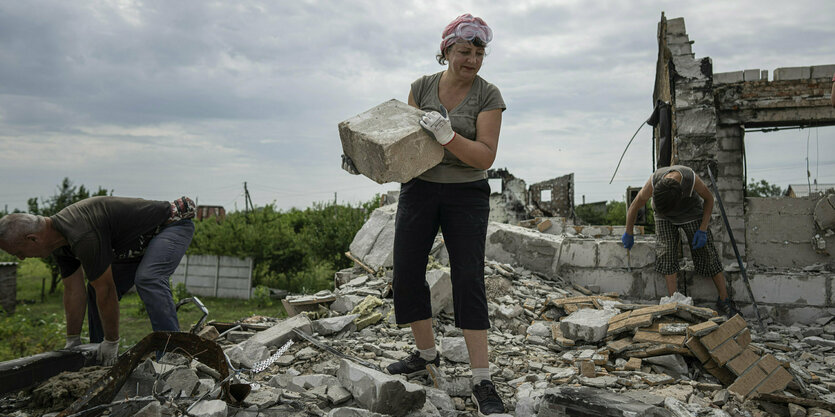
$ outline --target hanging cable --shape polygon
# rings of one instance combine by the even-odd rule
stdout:
[[[609,184],[611,184],[618,170],[624,156],[629,147],[634,139],[641,129],[646,123],[646,121],[644,121],[639,127],[633,135],[623,152],[620,158],[612,177],[609,182]]]

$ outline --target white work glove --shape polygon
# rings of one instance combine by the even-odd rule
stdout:
[[[68,349],[81,345],[82,343],[80,335],[67,335],[66,338],[66,343],[63,349]]]
[[[110,341],[105,339],[99,344],[97,352],[97,359],[102,365],[107,366],[111,366],[115,364],[118,356],[119,340],[114,341]]]
[[[420,121],[420,125],[430,133],[441,145],[445,146],[451,142],[455,137],[456,133],[452,129],[450,120],[446,114],[443,115],[436,111],[424,113]]]
[[[342,166],[341,164],[342,169],[353,175],[359,175],[360,173],[357,169],[352,160],[349,156],[348,156],[344,154],[342,156]]]

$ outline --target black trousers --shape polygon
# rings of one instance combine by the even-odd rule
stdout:
[[[490,187],[487,180],[464,183],[443,184],[414,179],[401,186],[396,219],[393,260],[394,265],[393,291],[396,320],[399,325],[432,318],[429,287],[425,278],[428,255],[440,227],[450,259],[453,300],[456,326],[463,329],[481,330],[490,328],[484,282],[484,262],[486,233],[488,224]]]

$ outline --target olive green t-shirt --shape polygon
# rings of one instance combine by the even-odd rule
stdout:
[[[447,109],[453,130],[459,135],[472,140],[476,140],[476,123],[479,113],[496,109],[507,109],[498,88],[477,75],[470,90],[464,99],[453,109]],[[487,178],[486,170],[477,169],[466,164],[449,151],[445,149],[443,160],[439,164],[423,173],[418,178],[426,181],[440,183],[462,183],[480,180]],[[443,71],[435,74],[423,76],[411,84],[411,90],[412,96],[420,109],[426,111],[441,111],[441,104],[438,94],[438,87]]]
[[[62,277],[66,278],[82,266],[87,279],[91,281],[100,277],[113,262],[137,260],[143,255],[149,241],[157,233],[157,228],[167,221],[170,215],[171,203],[164,201],[153,201],[135,198],[97,196],[80,201],[65,208],[50,218],[55,228],[66,238],[68,245],[54,251],[53,255],[61,271]]]

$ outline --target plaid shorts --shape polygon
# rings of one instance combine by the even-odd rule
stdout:
[[[678,255],[679,251],[679,228],[685,231],[688,246],[690,246],[696,274],[708,277],[712,277],[723,271],[713,240],[711,230],[707,230],[707,242],[705,246],[699,249],[693,249],[691,244],[694,235],[702,221],[696,220],[676,226],[668,220],[655,218],[656,230],[656,252],[655,271],[665,275],[672,275],[679,271]]]

